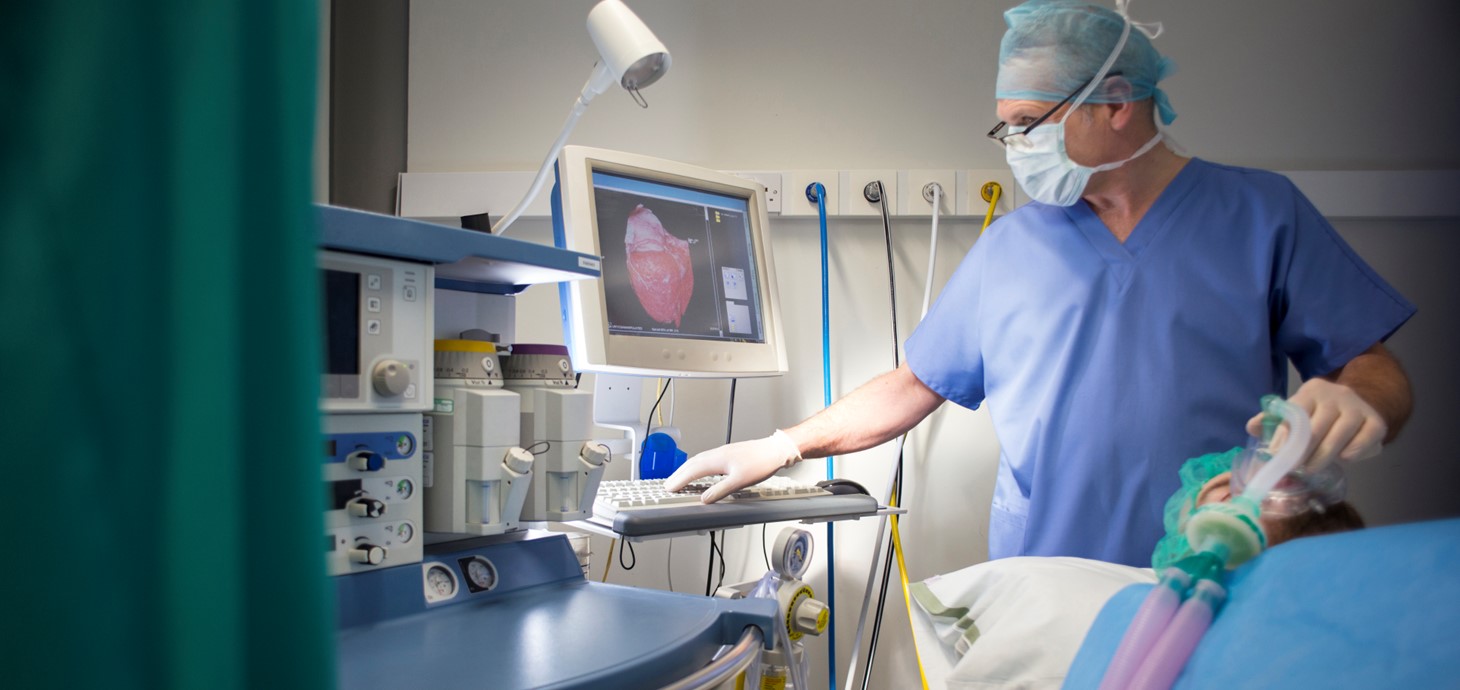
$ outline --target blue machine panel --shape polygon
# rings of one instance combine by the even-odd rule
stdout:
[[[458,687],[529,688],[656,688],[684,677],[710,661],[720,646],[736,642],[747,625],[760,627],[765,639],[772,640],[777,608],[770,600],[727,600],[587,582],[565,536],[502,535],[428,547],[422,563],[337,578],[339,622],[337,637],[339,686],[355,688]],[[494,579],[489,590],[472,587],[471,563],[491,562]]]
[[[403,430],[388,432],[366,433],[340,433],[327,435],[324,457],[324,463],[343,463],[351,455],[361,451],[368,451],[379,455],[386,460],[398,460],[410,458],[417,445],[416,434]]]

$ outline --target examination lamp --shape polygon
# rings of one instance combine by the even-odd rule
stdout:
[[[620,0],[602,0],[589,13],[587,21],[588,32],[598,50],[600,58],[571,109],[568,117],[526,194],[513,210],[492,226],[492,233],[500,235],[517,219],[540,191],[569,134],[590,102],[616,83],[626,90],[641,107],[648,107],[639,90],[654,83],[668,71],[671,63],[670,53],[642,21]]]

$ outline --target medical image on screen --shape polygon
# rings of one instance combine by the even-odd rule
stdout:
[[[745,200],[615,175],[594,173],[594,198],[599,251],[603,256],[602,277],[610,334],[755,342],[764,342],[760,303]]]
[[[688,241],[669,234],[653,211],[639,204],[628,216],[625,236],[626,266],[634,293],[647,314],[657,322],[679,327],[694,290],[694,279]]]

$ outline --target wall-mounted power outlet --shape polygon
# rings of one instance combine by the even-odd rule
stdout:
[[[782,173],[770,171],[729,171],[731,174],[760,183],[765,190],[766,208],[767,213],[782,213],[783,177]]]

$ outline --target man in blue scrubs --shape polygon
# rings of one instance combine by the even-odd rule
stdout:
[[[1408,380],[1382,343],[1414,313],[1414,308],[1361,260],[1292,184],[1280,175],[1186,158],[1166,145],[1162,128],[1176,117],[1157,83],[1171,68],[1149,42],[1156,32],[1108,9],[1071,0],[1033,0],[1007,12],[997,89],[999,123],[988,135],[1004,146],[1014,174],[1033,201],[1000,220],[971,249],[926,318],[906,342],[906,364],[875,379],[803,423],[764,439],[725,446],[694,457],[666,482],[672,489],[708,473],[729,475],[703,496],[708,503],[802,458],[844,454],[882,444],[914,426],[946,400],[974,409],[987,400],[1002,449],[989,527],[991,559],[1019,555],[1076,556],[1144,566],[1162,532],[1162,507],[1179,485],[1177,470],[1187,458],[1236,446],[1256,430],[1260,396],[1285,392],[1289,359],[1306,381],[1291,399],[1309,412],[1315,433],[1311,463],[1372,458],[1406,421],[1412,404]]]

